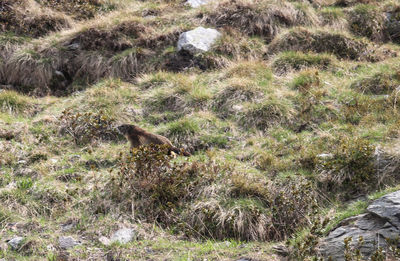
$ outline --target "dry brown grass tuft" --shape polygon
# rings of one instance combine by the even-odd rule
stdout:
[[[280,27],[289,27],[297,25],[314,25],[318,23],[318,19],[312,11],[308,9],[295,8],[295,6],[285,1],[263,0],[252,1],[244,0],[236,0],[234,1],[225,1],[218,5],[219,6],[206,17],[207,22],[218,27],[234,27],[249,35],[253,36],[255,35],[264,37],[267,42],[271,41],[280,30]]]
[[[308,52],[310,51],[318,53],[328,53],[333,54],[342,59],[359,60],[364,60],[374,62],[382,60],[391,55],[396,55],[392,51],[377,49],[373,47],[368,41],[352,38],[344,34],[338,33],[334,33],[323,31],[315,31],[315,32],[302,28],[295,28],[283,34],[272,42],[269,47],[268,54],[274,54],[283,51],[297,51]]]
[[[384,72],[380,72],[368,77],[355,81],[351,86],[351,87],[360,91],[367,94],[374,94],[378,95],[383,94],[390,94],[399,87],[400,79],[400,73]]]
[[[275,240],[282,240],[295,231],[295,228],[307,224],[307,217],[316,206],[316,194],[309,182],[302,180],[287,180],[284,182],[270,182],[263,178],[255,178],[250,175],[233,173],[230,178],[228,186],[211,186],[204,189],[200,198],[191,207],[185,214],[186,218],[192,229],[198,233],[217,239],[228,238],[233,238],[243,240],[258,240],[262,241]],[[307,199],[308,204],[302,204],[304,199]]]
[[[336,6],[345,7],[352,6],[358,4],[368,4],[377,2],[380,0],[336,0],[335,4]]]
[[[354,34],[359,36],[363,36],[375,41],[381,42],[385,40],[384,32],[385,22],[385,15],[381,12],[379,8],[373,5],[366,5],[361,4],[354,7],[348,14],[349,18],[349,25],[350,31]]]
[[[258,99],[261,99],[264,95],[263,91],[258,88],[254,88],[254,82],[237,81],[236,84],[229,85],[224,88],[217,93],[215,97],[213,106],[218,115],[225,118],[238,113],[238,111],[235,106],[242,106],[241,103],[248,102],[254,102]],[[233,79],[232,82],[236,82]]]
[[[2,0],[0,3],[0,32],[9,31],[21,35],[25,35],[33,37],[39,37],[45,35],[50,32],[58,31],[62,29],[70,27],[72,23],[71,19],[65,15],[47,8],[42,8],[35,2],[31,0],[20,0],[16,1]]]
[[[385,28],[385,33],[387,40],[391,41],[398,44],[400,43],[400,7],[399,3],[394,5],[388,5],[385,9],[386,15],[387,13],[387,18]]]

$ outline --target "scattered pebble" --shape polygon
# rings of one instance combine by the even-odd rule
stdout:
[[[64,249],[67,249],[72,248],[78,245],[82,245],[80,244],[82,243],[76,240],[72,237],[71,236],[68,236],[64,237],[60,237],[59,240],[59,246]]]
[[[20,246],[24,240],[24,238],[22,237],[16,237],[8,241],[8,243],[11,247],[13,250],[17,250]]]

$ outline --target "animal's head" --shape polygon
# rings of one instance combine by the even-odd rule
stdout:
[[[117,129],[122,135],[126,135],[135,128],[134,127],[133,125],[126,124],[125,124],[118,126]]]

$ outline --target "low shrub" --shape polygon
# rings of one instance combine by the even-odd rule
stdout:
[[[385,9],[385,13],[387,14],[385,28],[384,27],[384,32],[386,39],[386,40],[391,41],[398,44],[400,43],[400,5],[396,4],[394,5],[388,5]]]
[[[343,197],[348,199],[361,193],[365,193],[375,189],[378,184],[377,179],[374,156],[375,148],[370,142],[365,139],[359,138],[343,138],[331,152],[333,157],[319,159],[316,167],[316,171],[322,190],[330,194],[333,193],[340,193]]]
[[[166,226],[174,224],[179,218],[179,210],[184,207],[186,203],[196,197],[200,188],[205,185],[214,180],[214,176],[218,170],[213,166],[195,162],[191,163],[185,162],[179,162],[171,161],[174,155],[168,155],[168,146],[150,145],[148,146],[142,146],[133,150],[131,155],[121,160],[119,170],[113,176],[108,187],[111,189],[111,199],[123,209],[126,211],[131,211],[137,214],[140,219],[150,222],[160,222]]]
[[[76,145],[82,145],[95,142],[99,140],[118,140],[121,138],[119,133],[114,129],[115,120],[109,117],[101,111],[95,113],[91,112],[79,113],[74,113],[72,110],[68,109],[63,111],[63,112],[59,119],[60,121],[60,133],[70,135],[73,139]]]

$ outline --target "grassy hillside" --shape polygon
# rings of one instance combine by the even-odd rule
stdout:
[[[363,212],[368,201],[398,188],[400,132],[399,110],[400,62],[398,57],[400,38],[400,5],[397,1],[349,0],[300,0],[296,1],[256,0],[216,1],[196,9],[189,8],[182,1],[88,0],[61,1],[43,0],[0,0],[0,201],[0,259],[15,260],[234,260],[244,257],[260,260],[278,260],[282,258],[272,248],[278,244],[286,244],[291,258],[301,260],[315,255],[316,240],[346,217]],[[133,123],[152,132],[166,136],[176,145],[192,153],[192,157],[171,159],[156,148],[142,148],[129,155],[127,142],[114,128],[123,123]],[[211,51],[194,56],[176,49],[179,34],[199,26],[217,29],[222,35]],[[99,238],[109,237],[121,227],[134,228],[138,239],[126,244],[104,245]],[[82,243],[66,251],[59,246],[59,237],[71,236]],[[5,242],[17,236],[25,237],[18,249],[13,249]]]

